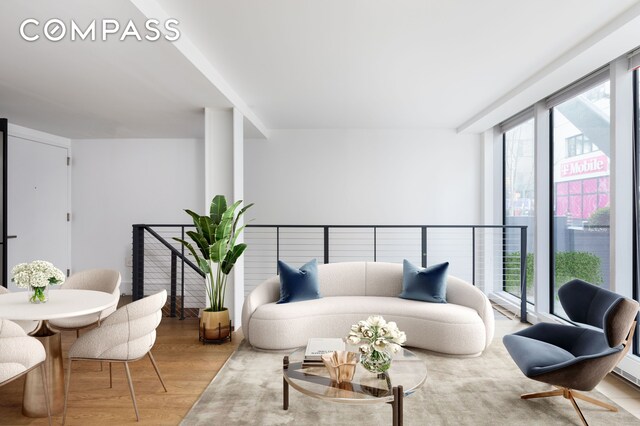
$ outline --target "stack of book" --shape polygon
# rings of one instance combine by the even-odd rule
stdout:
[[[311,338],[308,340],[303,363],[303,367],[316,367],[324,365],[321,356],[324,354],[339,351],[345,351],[345,342],[340,338]]]

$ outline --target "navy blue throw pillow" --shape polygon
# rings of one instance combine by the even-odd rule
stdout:
[[[417,267],[405,259],[403,262],[403,272],[402,293],[398,296],[401,298],[437,303],[446,303],[446,294],[447,272],[449,263],[436,264],[426,268]]]
[[[291,267],[282,261],[278,261],[278,265],[280,278],[280,299],[277,304],[285,303],[316,299],[320,298],[318,274],[317,269],[317,260],[313,259],[298,269]]]

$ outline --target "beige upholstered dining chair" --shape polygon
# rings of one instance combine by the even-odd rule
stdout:
[[[168,293],[164,290],[155,294],[121,307],[103,321],[100,327],[90,330],[79,337],[73,344],[69,350],[69,359],[65,397],[63,424],[66,418],[68,395],[70,390],[71,370],[74,361],[106,361],[110,363],[110,388],[112,384],[112,377],[111,364],[116,361],[124,364],[137,421],[140,419],[128,363],[148,356],[165,391],[167,390],[151,351],[156,339],[156,328],[160,323],[162,316],[161,308],[165,305]]]
[[[46,353],[42,344],[35,338],[27,336],[24,330],[17,324],[8,320],[0,319],[0,386],[8,383],[18,378],[32,370],[39,367],[41,371],[45,401],[50,426],[51,424],[51,417],[47,377],[44,364],[46,357]]]
[[[113,306],[100,312],[81,316],[57,319],[48,321],[51,327],[60,330],[75,330],[78,337],[81,329],[97,324],[100,325],[101,321],[115,311],[117,307],[117,301],[120,295],[120,290],[121,276],[118,271],[109,269],[89,269],[91,270],[82,271],[72,275],[59,287],[62,289],[73,289],[98,291],[113,294],[115,302]]]
[[[39,323],[39,321],[34,321],[23,320],[19,321],[12,321],[15,323],[19,325],[26,332],[24,333],[30,334],[34,332],[38,327]],[[9,293],[9,290],[4,287],[0,285],[0,295]]]

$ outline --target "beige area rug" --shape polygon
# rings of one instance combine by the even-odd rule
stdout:
[[[490,347],[481,357],[471,358],[444,357],[420,350],[414,350],[427,362],[428,376],[425,386],[404,400],[404,425],[582,425],[569,400],[558,397],[524,401],[518,397],[522,393],[548,390],[550,386],[527,379],[512,361],[502,343],[502,336],[523,327],[516,321],[497,321],[496,337]],[[253,351],[244,341],[184,419],[182,426],[209,424],[240,425],[391,425],[391,407],[386,404],[373,405],[364,407],[326,402],[306,396],[290,387],[290,406],[288,411],[282,410],[282,376],[281,369],[283,354]],[[578,402],[590,425],[640,425],[639,420],[618,406],[620,412],[614,413],[583,402]],[[612,402],[598,392],[592,392],[593,397]]]

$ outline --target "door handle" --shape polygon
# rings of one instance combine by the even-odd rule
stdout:
[[[13,239],[17,238],[17,235],[9,235],[5,238],[9,239]]]

